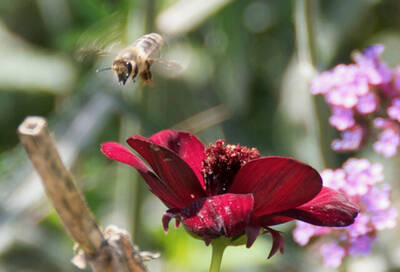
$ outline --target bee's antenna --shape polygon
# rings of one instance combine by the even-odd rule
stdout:
[[[101,72],[113,69],[110,67],[106,67],[104,68],[96,69],[96,72]]]

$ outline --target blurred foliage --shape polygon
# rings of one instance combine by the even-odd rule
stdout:
[[[144,250],[161,251],[161,259],[148,263],[152,271],[207,271],[211,251],[202,242],[192,239],[181,229],[171,229],[167,236],[162,233],[161,218],[164,208],[158,199],[149,194],[143,183],[132,170],[107,160],[99,151],[100,142],[113,140],[121,142],[131,134],[139,133],[147,136],[161,129],[169,128],[215,106],[222,105],[229,111],[228,120],[214,116],[219,123],[202,124],[197,134],[206,144],[225,137],[228,142],[257,147],[262,155],[290,155],[320,168],[337,166],[348,157],[329,152],[330,141],[337,136],[327,123],[328,109],[319,99],[313,100],[308,93],[309,75],[296,60],[302,45],[296,42],[297,17],[298,1],[254,0],[250,1],[194,0],[15,0],[0,2],[0,152],[0,271],[77,271],[70,262],[73,244],[44,196],[38,178],[30,174],[31,168],[19,145],[15,130],[26,115],[43,115],[48,118],[65,160],[74,173],[78,184],[84,191],[91,208],[103,225],[116,224],[131,231],[134,241]],[[311,45],[303,49],[313,56],[314,66],[321,70],[340,62],[349,62],[350,51],[378,42],[388,46],[383,57],[393,65],[400,62],[398,51],[400,44],[400,2],[396,0],[311,1],[308,8]],[[165,36],[167,42],[160,54],[164,58],[180,61],[186,68],[177,78],[161,72],[154,75],[155,86],[145,87],[138,82],[119,86],[113,72],[94,73],[97,68],[110,66],[117,51],[143,34],[156,30]],[[322,271],[320,264],[292,242],[289,225],[283,227],[287,247],[285,255],[266,260],[270,245],[270,237],[260,238],[250,250],[241,247],[228,249],[223,262],[224,271]],[[383,260],[387,269],[399,270],[400,266],[393,252],[400,252],[398,245],[391,244],[377,248],[374,257]],[[389,164],[387,172],[388,182],[392,182],[399,173]],[[345,271],[354,271],[355,264],[349,263]],[[383,243],[393,240],[390,231]]]

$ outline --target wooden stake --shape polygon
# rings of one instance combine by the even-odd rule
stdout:
[[[46,192],[60,218],[68,232],[84,252],[84,257],[90,264],[93,270],[97,272],[110,271],[142,272],[147,271],[139,252],[131,244],[127,233],[116,228],[109,229],[106,237],[102,232],[93,215],[89,209],[83,196],[76,187],[71,174],[65,167],[61,160],[45,119],[41,117],[27,117],[18,129],[18,134],[21,142],[34,166],[41,177]]]

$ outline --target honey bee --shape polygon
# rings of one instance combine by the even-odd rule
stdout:
[[[142,36],[129,46],[121,50],[117,55],[113,62],[111,67],[99,70],[97,71],[108,70],[114,70],[118,77],[119,83],[125,85],[127,80],[131,75],[133,82],[138,75],[139,75],[145,85],[152,81],[152,74],[150,70],[151,66],[155,60],[151,58],[162,46],[164,42],[162,36],[156,33],[151,33]]]

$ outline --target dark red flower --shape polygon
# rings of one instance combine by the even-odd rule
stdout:
[[[170,130],[165,130],[155,134],[148,139],[139,135],[130,136],[127,142],[142,158],[136,155],[120,144],[113,142],[103,143],[101,149],[107,157],[129,165],[138,170],[152,192],[169,208],[164,215],[162,221],[166,232],[170,220],[175,217],[177,225],[181,222],[187,230],[201,237],[208,244],[214,239],[224,236],[234,239],[247,234],[247,247],[251,247],[261,230],[269,232],[274,240],[269,258],[278,250],[283,251],[283,239],[278,231],[273,230],[269,226],[286,222],[296,219],[320,226],[340,227],[349,225],[353,223],[359,209],[342,194],[329,188],[323,187],[321,177],[315,169],[294,159],[282,157],[260,157],[257,150],[235,145],[226,145],[224,141],[220,140],[206,148],[195,136],[190,133]]]

